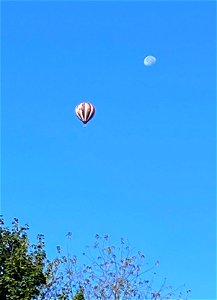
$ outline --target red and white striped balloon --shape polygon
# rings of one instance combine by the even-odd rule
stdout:
[[[90,121],[93,117],[95,113],[95,108],[91,103],[83,102],[76,106],[75,111],[77,117],[85,124]]]

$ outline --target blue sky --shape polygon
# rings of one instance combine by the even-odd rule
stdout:
[[[35,2],[3,1],[2,6],[2,38],[1,143],[2,174],[1,209],[8,225],[15,216],[23,223],[29,223],[32,241],[38,233],[44,233],[48,255],[53,257],[57,245],[66,246],[65,234],[69,231],[73,232],[72,253],[81,253],[86,245],[91,243],[95,234],[109,234],[115,243],[121,237],[127,238],[133,248],[143,251],[150,262],[159,259],[161,263],[159,276],[167,277],[169,283],[175,286],[185,283],[192,289],[191,299],[215,299],[216,245],[215,164],[216,31],[216,6],[214,2],[203,1],[131,2],[77,1]],[[74,107],[82,101],[92,102],[96,108],[96,116],[85,128],[75,116]],[[145,67],[143,63],[145,55],[153,55],[158,59],[152,67]]]

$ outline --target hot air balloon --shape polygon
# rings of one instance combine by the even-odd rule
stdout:
[[[77,117],[85,124],[90,121],[93,117],[95,113],[95,108],[91,103],[83,102],[76,106],[75,111]]]

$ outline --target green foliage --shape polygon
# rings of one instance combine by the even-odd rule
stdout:
[[[77,293],[73,298],[73,300],[85,300],[84,295],[83,289],[79,289],[81,290],[77,292]]]
[[[40,294],[40,288],[46,284],[46,275],[43,271],[45,263],[44,241],[43,236],[39,235],[37,245],[30,245],[27,235],[28,225],[20,227],[17,219],[14,219],[12,226],[12,230],[4,226],[3,218],[0,218],[0,300],[29,300]]]

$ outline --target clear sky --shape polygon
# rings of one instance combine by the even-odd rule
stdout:
[[[3,1],[2,6],[2,79],[1,102],[2,176],[1,209],[8,225],[15,216],[23,224],[28,223],[32,240],[39,233],[45,234],[46,248],[51,258],[55,253],[56,245],[65,246],[66,232],[71,231],[73,235],[72,246],[73,254],[81,253],[86,244],[90,244],[95,234],[109,234],[115,242],[122,236],[128,239],[133,248],[143,251],[150,262],[160,259],[160,273],[167,278],[169,283],[175,286],[185,283],[192,289],[191,299],[215,299],[216,247],[215,168],[216,26],[216,3],[207,1],[127,2],[82,1],[46,1]],[[82,101],[92,102],[96,108],[96,115],[85,128],[74,115],[74,107]],[[146,67],[143,62],[145,55],[153,55],[158,59],[154,65]]]

